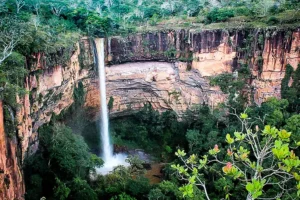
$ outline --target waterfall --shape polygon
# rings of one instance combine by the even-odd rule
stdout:
[[[127,156],[124,154],[119,154],[113,155],[113,147],[110,140],[109,130],[108,109],[106,99],[106,78],[104,58],[105,58],[104,49],[104,38],[99,38],[94,40],[95,48],[94,52],[95,56],[95,62],[98,67],[99,80],[100,100],[101,105],[100,109],[101,117],[100,124],[101,130],[100,130],[102,145],[102,158],[104,162],[104,167],[97,169],[98,172],[102,174],[106,174],[110,171],[116,166],[120,165],[124,165],[126,166],[129,164],[125,162],[125,160]]]
[[[109,134],[108,119],[108,112],[106,100],[106,83],[105,79],[106,79],[105,75],[104,56],[104,39],[102,38],[98,38],[100,39],[95,39],[95,41],[97,52],[98,63],[99,83],[100,94],[101,108],[101,132],[102,148],[103,158],[104,162],[108,162],[110,158],[112,158],[113,154],[113,150],[112,146],[110,142]]]

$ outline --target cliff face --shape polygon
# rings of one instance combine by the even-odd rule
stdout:
[[[107,75],[107,96],[115,98],[111,114],[118,115],[130,110],[141,108],[145,102],[150,102],[154,108],[161,110],[171,109],[180,114],[195,104],[204,102],[213,106],[227,98],[218,88],[209,86],[209,77],[227,72],[231,73],[247,62],[253,76],[249,81],[249,87],[253,93],[255,102],[260,104],[272,95],[280,99],[280,85],[285,73],[285,64],[290,64],[296,69],[300,59],[300,29],[292,31],[262,30],[253,30],[225,31],[219,30],[198,32],[185,30],[131,35],[125,38],[115,37],[107,39],[106,52],[106,58],[109,65],[106,69]],[[95,108],[92,112],[97,113],[99,105],[97,80],[93,80],[88,90],[86,106]]]
[[[30,75],[25,79],[25,87],[29,92],[23,97],[18,97],[17,101],[20,105],[17,109],[16,113],[17,129],[17,135],[14,139],[10,139],[4,132],[2,102],[0,102],[0,199],[10,200],[15,199],[24,199],[25,187],[23,181],[23,173],[20,166],[22,166],[24,158],[37,151],[38,145],[38,128],[42,125],[49,122],[53,114],[58,114],[64,109],[70,106],[73,102],[73,90],[80,80],[85,86],[89,84],[90,80],[88,78],[92,72],[93,60],[92,48],[88,39],[82,39],[75,49],[70,59],[65,66],[56,66],[50,69],[43,62],[43,55],[37,55],[37,61],[34,68],[30,71]]]
[[[20,162],[17,156],[17,151],[18,145],[15,137],[11,138],[7,137],[4,129],[4,125],[3,104],[0,100],[0,199],[5,200],[10,200],[15,199],[17,200],[22,199],[25,191],[22,174],[21,167],[19,166]]]
[[[223,101],[227,97],[216,88],[210,86],[208,80],[200,75],[200,73],[195,70],[186,71],[187,67],[187,63],[181,62],[172,63],[164,62],[136,62],[110,66],[106,68],[107,90],[108,98],[113,97],[114,101],[113,106],[110,112],[111,116],[122,115],[137,109],[141,108],[144,104],[148,102],[152,104],[153,108],[161,111],[166,110],[173,110],[177,113],[180,114],[193,105],[200,104],[204,102],[210,102],[216,104]],[[96,80],[89,88],[87,93],[86,106],[96,108],[92,111],[97,114],[100,103],[99,98],[98,83]]]
[[[66,66],[59,66],[49,69],[41,63],[37,62],[35,68],[26,79],[25,86],[28,91],[30,91],[31,95],[27,94],[23,98],[19,98],[18,101],[21,106],[17,113],[17,119],[19,123],[18,130],[18,135],[22,140],[22,157],[23,159],[26,153],[30,154],[36,151],[38,147],[38,135],[37,131],[40,126],[50,121],[53,114],[57,115],[64,109],[70,106],[73,102],[73,91],[78,82],[82,81],[84,85],[88,85],[90,80],[88,78],[90,74],[93,59],[92,50],[88,39],[84,39],[80,42],[83,48],[77,44],[76,48]],[[79,59],[84,55],[85,57],[85,67],[80,65],[82,61]],[[42,71],[42,73],[38,72]]]

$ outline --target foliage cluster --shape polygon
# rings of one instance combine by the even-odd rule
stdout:
[[[89,197],[89,199],[96,199],[96,195],[88,183],[90,174],[95,170],[95,167],[100,167],[103,163],[103,161],[95,155],[90,153],[87,145],[81,137],[72,133],[71,129],[63,125],[59,125],[54,125],[52,124],[46,125],[39,129],[40,138],[39,151],[27,159],[25,163],[25,170],[24,168],[27,190],[26,195],[26,199],[39,199],[44,196],[59,199],[67,199],[68,196],[71,199],[81,199],[84,197]]]
[[[288,110],[291,112],[294,112],[299,113],[300,109],[299,105],[300,103],[300,63],[295,71],[291,65],[287,65],[286,67],[286,71],[284,79],[282,81],[281,88],[282,86],[281,92],[282,98],[284,98],[288,100],[289,102],[289,106]],[[292,79],[292,83],[290,85],[290,83]]]
[[[176,145],[185,146],[186,144],[183,140],[185,127],[184,123],[177,122],[177,115],[173,112],[167,111],[161,114],[157,111],[154,110],[150,104],[145,104],[143,108],[129,117],[112,120],[111,125],[111,130],[113,138],[116,144],[122,146],[128,146],[132,148],[141,148],[150,153],[157,152],[157,157],[163,160],[167,160],[172,154]]]
[[[222,154],[217,143],[209,150],[208,154],[203,155],[201,160],[195,153],[186,158],[186,152],[178,150],[176,154],[182,161],[185,165],[172,165],[182,180],[186,180],[188,183],[180,188],[184,196],[194,196],[193,190],[192,186],[196,185],[203,188],[206,198],[209,199],[209,194],[203,177],[200,172],[204,169],[210,168],[213,163],[217,163],[214,167],[222,167],[223,174],[217,173],[220,178],[234,181],[238,180],[244,187],[246,199],[269,198],[288,198],[294,196],[300,195],[300,189],[294,185],[300,185],[297,181],[300,180],[298,175],[300,163],[299,157],[295,153],[295,148],[290,149],[289,143],[292,133],[283,129],[279,130],[269,125],[265,126],[261,132],[256,124],[256,130],[252,130],[247,113],[242,113],[238,118],[242,124],[241,132],[238,131],[234,132],[233,137],[229,134],[226,135],[227,151],[226,155]],[[230,188],[225,189],[225,198],[229,200],[231,193]]]

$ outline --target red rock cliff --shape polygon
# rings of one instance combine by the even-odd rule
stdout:
[[[42,125],[49,122],[53,114],[58,114],[73,103],[73,90],[79,81],[83,81],[84,85],[88,85],[90,81],[88,78],[91,70],[92,55],[89,41],[83,38],[80,44],[84,47],[80,48],[78,44],[69,61],[63,66],[59,65],[49,69],[49,66],[45,66],[43,59],[44,54],[38,54],[35,68],[30,71],[30,75],[25,79],[25,88],[29,92],[22,97],[18,97],[17,102],[21,105],[17,109],[15,118],[17,122],[17,134],[11,138],[6,135],[4,131],[2,102],[0,102],[0,200],[15,200],[23,199],[25,193],[25,189],[21,167],[26,156],[30,155],[36,151],[39,143],[38,138],[38,128]],[[84,63],[87,67],[79,66]],[[85,57],[80,61],[79,57]]]
[[[126,37],[113,37],[107,39],[106,53],[108,65],[107,70],[107,97],[114,97],[114,104],[110,114],[123,114],[130,109],[139,109],[147,102],[151,103],[154,108],[161,110],[172,109],[179,114],[196,104],[205,103],[214,105],[225,100],[226,96],[218,88],[209,86],[209,77],[227,72],[231,73],[240,67],[243,63],[247,64],[253,74],[249,84],[256,103],[260,104],[271,96],[280,97],[281,80],[284,76],[286,64],[290,64],[296,69],[300,61],[300,29],[290,30],[268,30],[254,29],[252,30],[236,30],[232,31],[218,30],[204,31],[184,30],[137,34]],[[89,87],[86,106],[95,108],[94,115],[98,111],[99,105],[97,79]]]
[[[5,131],[4,126],[3,105],[1,100],[0,103],[0,200],[18,200],[23,199],[25,190],[21,168],[19,165],[20,161],[17,156],[17,143],[16,138],[10,138],[6,135]]]

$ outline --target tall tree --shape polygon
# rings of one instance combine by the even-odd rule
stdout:
[[[21,9],[25,6],[25,0],[15,0],[16,7],[17,9],[17,13],[19,13]]]
[[[0,19],[0,67],[2,63],[2,62],[9,57],[12,53],[14,49],[18,43],[22,34],[21,22],[16,20],[17,19],[6,17]]]

